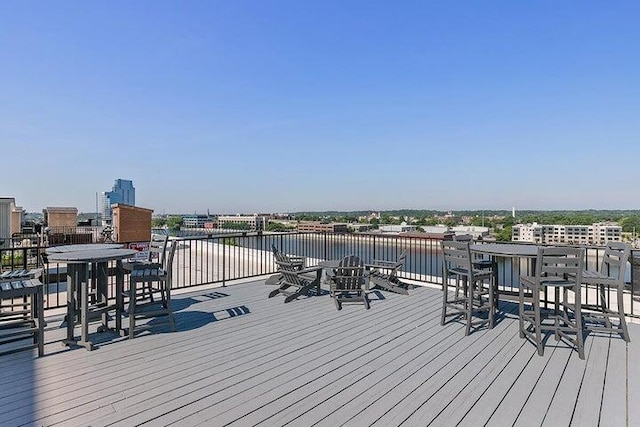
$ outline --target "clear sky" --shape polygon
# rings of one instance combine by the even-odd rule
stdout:
[[[2,0],[0,10],[0,196],[16,197],[16,203],[33,212],[48,206],[75,206],[81,211],[95,211],[96,192],[110,190],[116,178],[134,180],[138,205],[162,212],[237,213],[302,211],[306,210],[459,209],[640,209],[640,2],[635,1],[303,1],[297,0],[213,1],[35,1]]]

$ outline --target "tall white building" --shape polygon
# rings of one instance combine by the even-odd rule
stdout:
[[[131,206],[135,206],[135,188],[131,180],[117,179],[116,178],[112,191],[102,192],[100,199],[100,210],[102,217],[103,224],[111,222],[112,212],[111,206],[117,203]]]
[[[621,241],[622,231],[622,227],[614,223],[597,223],[590,225],[545,225],[534,223],[532,224],[517,224],[512,227],[512,240],[516,241],[546,244],[603,245],[610,241]]]

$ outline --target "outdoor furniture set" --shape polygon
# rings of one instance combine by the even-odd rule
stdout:
[[[539,355],[543,355],[547,335],[552,334],[556,340],[564,339],[576,347],[580,358],[584,359],[584,337],[586,332],[618,333],[626,342],[630,340],[623,308],[624,276],[630,249],[626,243],[608,242],[598,270],[585,270],[585,252],[584,248],[560,247],[540,247],[531,245],[485,244],[471,245],[467,242],[443,241],[443,298],[441,324],[445,324],[448,317],[464,318],[467,336],[474,327],[487,324],[489,328],[493,328],[498,307],[498,286],[495,260],[479,261],[473,255],[488,255],[492,257],[525,258],[531,260],[533,273],[521,275],[518,293],[519,334],[521,338],[527,338],[535,344]],[[587,304],[585,292],[596,290],[595,303]],[[606,290],[615,292],[615,301],[609,301]],[[553,300],[541,301],[541,295],[553,294]],[[610,319],[617,319],[613,324]]]
[[[134,260],[125,264],[122,260],[131,258],[139,252],[134,249],[123,249],[121,244],[88,244],[59,246],[48,248],[45,256],[48,262],[67,264],[67,311],[63,324],[66,323],[66,337],[62,342],[65,346],[78,345],[92,351],[94,344],[89,338],[89,323],[93,318],[100,317],[98,332],[113,331],[133,339],[136,328],[136,319],[163,316],[167,317],[171,330],[175,331],[175,324],[170,302],[171,266],[177,245],[175,240],[168,245],[167,237],[159,241],[152,239],[149,245],[149,257],[144,260]],[[36,347],[40,356],[44,353],[43,329],[44,285],[38,279],[42,273],[42,269],[5,272],[0,277],[0,345],[10,344],[7,351],[0,351],[0,355]],[[115,261],[115,300],[108,300],[109,261]],[[128,299],[129,331],[122,329],[122,319]],[[130,272],[129,290],[125,293],[124,284],[125,267]],[[33,336],[33,344],[22,346],[11,344]],[[76,338],[74,331],[78,323],[81,329],[80,339]],[[111,313],[115,315],[115,328],[110,328]],[[156,305],[155,309],[146,309],[151,305]]]
[[[274,260],[279,272],[267,279],[266,284],[277,284],[278,288],[269,293],[269,298],[281,294],[285,295],[285,303],[292,301],[302,295],[311,295],[312,289],[317,294],[321,293],[322,282],[329,287],[329,294],[334,301],[337,309],[341,311],[343,303],[363,303],[366,309],[371,308],[366,293],[374,287],[408,296],[407,285],[398,278],[398,272],[404,264],[406,257],[406,251],[401,253],[397,260],[375,260],[371,263],[364,263],[357,255],[349,255],[339,260],[320,261],[317,266],[305,267],[305,260],[301,257],[292,257],[283,253],[273,246]]]

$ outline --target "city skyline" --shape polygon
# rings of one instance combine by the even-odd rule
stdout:
[[[161,213],[213,211],[231,213],[417,209],[438,210],[522,209],[527,210],[640,209],[635,184],[640,178],[636,162],[640,140],[640,60],[634,50],[640,41],[640,4],[632,2],[528,3],[511,2],[477,3],[405,2],[401,6],[360,1],[311,4],[283,0],[266,2],[119,2],[78,4],[37,1],[0,4],[0,85],[0,140],[5,178],[0,186],[0,197],[12,197],[30,213],[48,206],[75,206],[82,212],[95,212],[96,194],[122,176],[136,185],[136,205]]]

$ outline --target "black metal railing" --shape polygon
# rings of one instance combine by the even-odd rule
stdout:
[[[172,288],[182,288],[210,284],[226,284],[231,281],[262,276],[275,273],[276,267],[272,260],[271,245],[286,253],[306,257],[310,266],[321,260],[339,259],[350,254],[357,254],[365,263],[378,259],[395,260],[403,250],[407,250],[407,258],[400,275],[406,279],[442,285],[442,257],[439,240],[411,237],[368,234],[262,233],[241,232],[178,238],[179,245],[174,258]],[[47,287],[45,309],[66,306],[66,268],[65,264],[47,263],[44,267],[43,280]],[[0,249],[2,260],[2,271],[9,269],[25,269],[43,266],[40,255],[45,249],[40,246]],[[502,292],[515,294],[518,290],[519,277],[523,274],[532,274],[528,260],[497,259],[498,281]],[[640,251],[634,251],[633,258],[638,260],[638,266],[627,270],[627,289],[629,293],[629,304],[625,304],[625,314],[637,316],[640,274]],[[604,247],[588,247],[586,265],[588,269],[599,270]],[[115,295],[115,276],[109,278],[110,294]],[[615,298],[615,289],[607,289],[606,294],[609,299]],[[115,263],[110,263],[110,271],[115,272]]]

